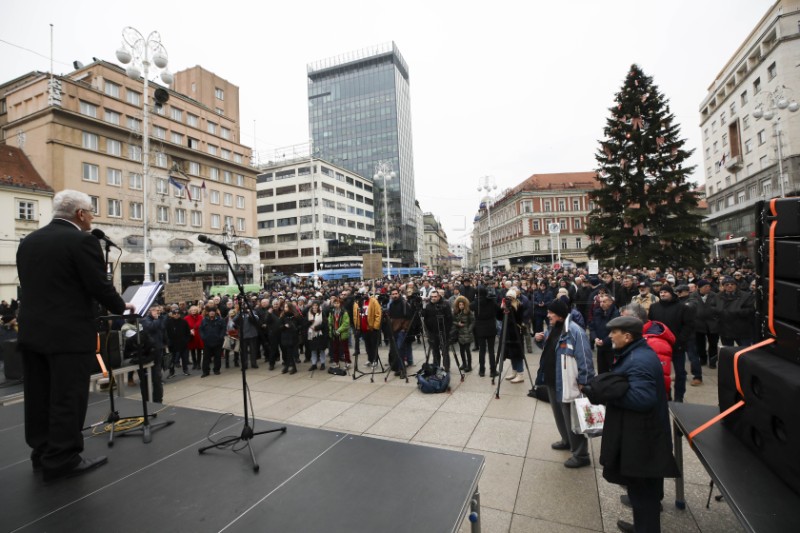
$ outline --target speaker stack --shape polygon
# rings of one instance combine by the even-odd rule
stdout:
[[[760,348],[755,349],[721,348],[718,367],[720,408],[723,412],[743,399],[744,405],[723,418],[723,423],[796,493],[800,494],[800,271],[800,198],[787,198],[761,202],[756,206],[758,294],[756,300]]]

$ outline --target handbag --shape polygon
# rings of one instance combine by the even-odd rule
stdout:
[[[562,373],[562,395],[561,402],[566,403],[571,402],[582,395],[578,386],[578,371],[577,362],[574,356],[562,353],[560,357],[560,361]]]
[[[581,395],[572,402],[571,415],[571,421],[572,431],[577,434],[583,434],[590,437],[602,436],[605,417],[605,406],[592,404],[589,399]]]

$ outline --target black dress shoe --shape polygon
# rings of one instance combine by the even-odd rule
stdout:
[[[551,444],[551,448],[555,450],[566,450],[570,449],[570,444],[564,441],[558,441]]]
[[[284,374],[288,373],[289,370],[288,367],[284,366],[282,369],[281,373]]]
[[[634,525],[628,522],[618,519],[616,524],[619,530],[625,533],[634,533],[635,529],[634,530]]]
[[[62,470],[44,470],[43,475],[44,481],[52,481],[61,478],[66,478],[79,476],[91,471],[107,463],[107,457],[103,456],[101,456],[94,458],[83,458],[77,465],[70,469]]]
[[[295,367],[290,368],[292,369],[287,372],[291,375],[297,373],[297,368]]]

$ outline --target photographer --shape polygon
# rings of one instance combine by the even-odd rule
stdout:
[[[422,317],[425,328],[427,332],[430,350],[434,357],[434,365],[438,367],[442,365],[442,351],[444,348],[444,367],[445,371],[449,372],[450,364],[450,360],[447,343],[450,337],[450,332],[452,325],[453,319],[451,310],[449,306],[442,302],[441,297],[438,291],[432,291],[430,294],[430,303],[422,310]]]
[[[382,311],[380,304],[374,296],[368,296],[366,287],[362,287],[359,291],[359,300],[354,304],[353,311],[353,316],[356,317],[354,328],[359,331],[364,340],[366,350],[370,366],[377,366],[378,356],[378,336],[381,325]]]
[[[408,333],[412,311],[411,307],[405,299],[400,294],[399,289],[395,288],[390,291],[390,300],[387,309],[390,322],[391,333],[394,337],[401,360],[408,366],[413,365],[413,359],[410,344],[405,341]],[[394,369],[396,373],[400,372],[401,368],[397,364]]]

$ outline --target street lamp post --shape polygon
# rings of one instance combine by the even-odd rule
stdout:
[[[264,287],[264,270],[265,266],[264,264],[260,264],[259,266],[260,272],[260,283],[262,290]]]
[[[169,263],[165,263],[164,265],[165,273],[166,271],[165,280],[168,285],[170,282],[170,272],[171,266]]]
[[[493,177],[491,176],[485,176],[480,179],[480,184],[478,188],[478,192],[486,192],[487,196],[485,201],[487,210],[488,224],[489,252],[490,266],[489,264],[490,271],[494,271],[493,264],[492,226],[491,217],[491,209],[494,199],[491,195],[493,191],[497,189],[497,186]]]
[[[766,92],[766,105],[762,103],[758,105],[752,114],[757,120],[763,118],[768,121],[776,118],[774,127],[776,132],[779,172],[779,181],[781,198],[785,197],[785,193],[781,131],[780,124],[780,112],[784,110],[794,113],[800,109],[800,104],[793,99],[789,99],[784,93],[786,87],[782,86],[773,92]]]
[[[374,181],[381,179],[383,180],[384,220],[385,224],[385,233],[384,237],[386,248],[386,263],[388,276],[391,277],[390,255],[389,242],[389,223],[387,194],[388,184],[388,180],[396,177],[396,173],[392,169],[392,165],[390,161],[379,161],[376,165],[376,169],[374,177]]]
[[[127,65],[126,74],[133,79],[143,78],[143,99],[142,103],[143,119],[142,171],[143,191],[143,246],[144,268],[144,281],[151,281],[150,274],[148,251],[148,188],[149,154],[149,70],[152,65],[161,71],[160,77],[165,84],[170,85],[174,80],[173,75],[166,69],[168,61],[167,51],[161,43],[160,34],[156,31],[151,32],[146,38],[135,28],[129,26],[124,28],[122,32],[123,42],[121,46],[116,52],[116,56],[120,63]]]

